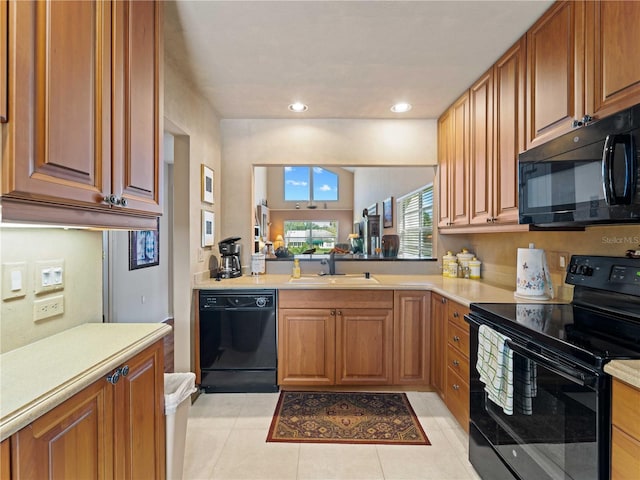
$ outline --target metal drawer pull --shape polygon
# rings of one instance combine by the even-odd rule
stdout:
[[[120,377],[120,372],[118,368],[117,370],[113,372],[113,374],[106,377],[106,379],[110,384],[114,385],[119,381]]]
[[[460,337],[456,335],[453,336],[453,340],[454,342],[458,342],[460,341]]]
[[[457,390],[455,391],[459,390],[460,386],[457,384],[453,384],[452,386],[453,390]]]
[[[453,317],[456,318],[460,317],[459,316],[459,312],[455,311],[453,313]]]
[[[458,360],[454,360],[453,359],[452,364],[457,367],[458,365],[459,367],[460,363]]]
[[[128,365],[126,365],[121,368],[120,367],[120,372],[123,377],[125,377],[129,374],[129,370],[130,370]]]

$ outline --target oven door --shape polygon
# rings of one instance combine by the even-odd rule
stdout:
[[[476,368],[477,356],[477,326],[472,321],[470,407],[470,422],[482,435],[498,458],[514,473],[514,477],[523,480],[561,479],[596,480],[608,477],[608,441],[598,441],[604,436],[608,436],[601,414],[608,411],[608,400],[599,394],[600,375],[575,365],[565,364],[557,358],[551,360],[536,352],[508,342],[514,353],[514,414],[506,415],[500,407],[488,399]],[[491,473],[485,472],[483,478],[491,478]],[[474,463],[473,455],[470,448],[470,460]]]

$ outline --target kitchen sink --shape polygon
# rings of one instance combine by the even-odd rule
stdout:
[[[372,277],[366,278],[363,274],[357,275],[327,275],[321,276],[317,275],[309,276],[302,276],[299,278],[291,278],[288,283],[304,285],[370,285],[379,284],[378,280]]]

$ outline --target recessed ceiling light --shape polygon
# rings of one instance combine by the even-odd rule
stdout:
[[[308,108],[308,106],[300,102],[296,102],[294,103],[293,103],[288,106],[289,110],[294,111],[292,112],[300,113],[306,111]]]
[[[402,103],[397,103],[392,106],[390,110],[395,113],[404,113],[409,111],[412,107],[412,105],[408,103],[406,103],[400,102]]]

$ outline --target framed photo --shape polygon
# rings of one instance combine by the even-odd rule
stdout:
[[[213,246],[214,241],[215,216],[213,212],[202,210],[202,247]]]
[[[389,197],[383,201],[383,227],[388,228],[393,227],[393,197]]]
[[[159,218],[157,230],[139,231],[129,231],[129,270],[133,270],[143,268],[159,265]]]
[[[212,204],[214,203],[214,191],[213,187],[214,183],[214,173],[212,169],[202,164],[201,178],[202,186],[202,202]]]

